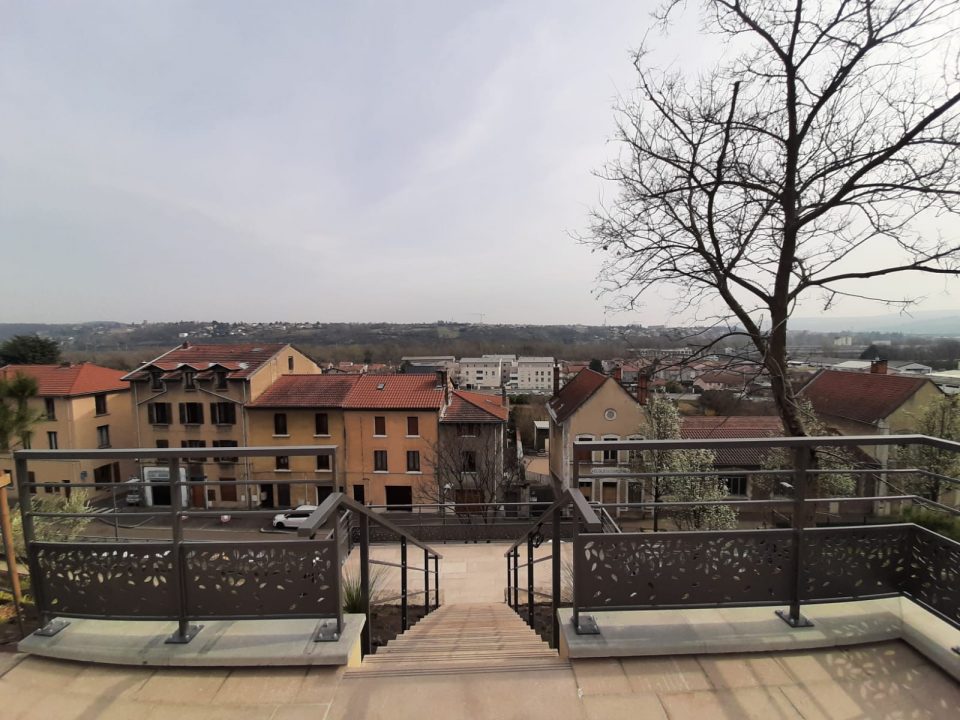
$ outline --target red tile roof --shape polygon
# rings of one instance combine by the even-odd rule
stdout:
[[[411,374],[395,374],[393,375],[364,375],[356,378],[356,382],[347,395],[342,405],[346,409],[442,409],[444,402],[444,389],[437,384],[437,378],[433,375]]]
[[[608,376],[596,372],[584,367],[580,372],[562,387],[558,393],[548,403],[556,418],[557,422],[563,422],[569,417],[608,380]]]
[[[782,420],[776,416],[689,416],[681,418],[681,438],[688,439],[747,438],[775,437],[784,435]],[[763,465],[767,450],[755,447],[744,447],[715,450],[715,465],[727,467],[758,467]]]
[[[478,393],[459,390],[455,390],[451,394],[450,403],[444,412],[441,422],[452,423],[493,423],[506,422],[508,415],[508,410],[503,404],[501,396]]]
[[[199,372],[213,369],[219,367],[228,370],[228,379],[244,379],[257,370],[261,365],[288,345],[282,343],[246,344],[221,344],[191,345],[186,343],[165,353],[154,360],[145,364],[125,377],[129,380],[140,380],[148,378],[150,369],[154,368],[165,371],[164,379],[178,379],[181,368],[188,367]]]
[[[892,414],[930,380],[910,376],[822,370],[799,392],[800,396],[809,399],[816,413],[873,425]]]
[[[349,392],[359,379],[358,375],[314,375],[289,375],[281,376],[272,384],[253,402],[248,404],[249,407],[291,407],[324,408],[341,407]]]
[[[88,363],[68,365],[10,365],[0,368],[0,376],[10,379],[21,373],[35,379],[39,387],[38,395],[42,397],[53,397],[74,396],[128,390],[130,386],[123,380],[124,372]]]

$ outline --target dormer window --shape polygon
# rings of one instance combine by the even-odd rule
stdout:
[[[227,373],[223,371],[217,371],[214,376],[215,378],[215,388],[222,390],[227,388]]]
[[[163,390],[163,383],[161,379],[161,373],[158,371],[152,371],[150,374],[151,389],[156,391]]]
[[[193,371],[184,371],[183,376],[183,386],[185,390],[196,390],[196,373]]]

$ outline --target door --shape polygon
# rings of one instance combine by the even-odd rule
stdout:
[[[274,501],[274,489],[272,484],[260,484],[261,500],[261,506],[268,508],[272,508],[275,506]]]
[[[392,509],[404,511],[412,511],[412,486],[406,485],[404,486],[386,486],[386,504],[389,506],[401,506]]]
[[[361,504],[365,503],[365,485],[353,485],[353,499],[357,502]]]
[[[289,483],[278,483],[278,503],[280,507],[291,507],[291,489]]]
[[[591,500],[592,492],[592,482],[580,482],[579,487],[580,491],[587,500]]]
[[[605,482],[602,486],[602,503],[607,504],[614,504],[618,501],[617,494],[617,482]]]
[[[191,491],[191,506],[197,508],[201,508],[205,507],[204,498],[204,489],[202,484],[196,483],[191,483],[190,487]]]
[[[317,485],[316,488],[317,495],[316,500],[316,504],[319,506],[332,492],[334,488],[330,485]]]

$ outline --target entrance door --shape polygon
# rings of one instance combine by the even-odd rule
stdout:
[[[272,484],[261,484],[260,486],[261,498],[261,506],[268,508],[274,508],[274,490]]]
[[[204,497],[204,492],[203,485],[198,483],[191,483],[190,487],[191,489],[191,505],[196,508],[205,508]]]
[[[580,491],[588,501],[591,500],[592,492],[592,482],[580,482],[579,487]]]
[[[280,507],[291,507],[291,491],[289,483],[278,483],[278,503]]]
[[[617,482],[608,483],[610,482],[605,482],[602,486],[602,503],[607,504],[615,504],[617,501]]]
[[[333,489],[332,485],[317,485],[316,488],[317,493],[316,502],[318,506],[332,493]]]
[[[386,486],[386,504],[389,506],[406,506],[393,508],[394,509],[404,511],[412,511],[412,486],[406,485],[404,486]]]
[[[357,502],[363,504],[365,503],[365,486],[361,484],[359,485],[353,485],[353,499]]]

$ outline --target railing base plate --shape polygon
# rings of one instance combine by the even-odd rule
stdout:
[[[589,615],[580,615],[578,624],[575,628],[577,635],[600,635],[600,630],[595,619]]]
[[[782,619],[785,623],[794,628],[813,627],[814,623],[804,616],[800,614],[795,622],[789,612],[784,610],[776,610],[775,614]]]
[[[313,638],[314,642],[335,642],[339,641],[340,637],[337,620],[333,619],[320,622]]]
[[[51,637],[59,633],[70,624],[67,620],[55,618],[34,632],[34,635],[45,637]]]
[[[202,625],[188,625],[185,632],[181,633],[179,630],[170,635],[164,642],[167,644],[187,644],[198,634],[203,627]]]

